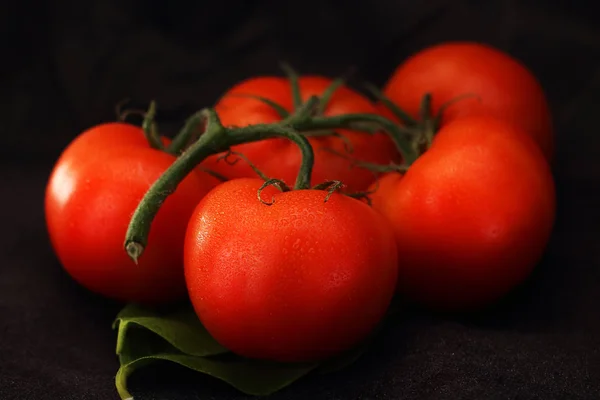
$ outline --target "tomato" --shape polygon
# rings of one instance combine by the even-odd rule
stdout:
[[[449,311],[473,310],[484,307],[499,299],[525,280],[542,256],[553,226],[555,210],[555,190],[550,168],[542,153],[530,137],[507,122],[490,117],[481,116],[458,119],[441,128],[431,146],[408,170],[404,176],[393,174],[382,177],[371,198],[373,207],[389,220],[394,229],[398,248],[399,270],[398,290],[413,301],[436,310]]]
[[[330,180],[341,180],[347,187],[348,191],[364,191],[375,179],[374,174],[364,169],[353,166],[349,160],[322,149],[328,148],[349,155],[353,158],[368,162],[386,164],[397,159],[398,153],[388,137],[382,133],[371,135],[365,133],[346,130],[338,130],[351,145],[352,153],[348,154],[344,140],[338,137],[308,137],[315,151],[315,160],[312,183],[318,183]],[[254,98],[240,97],[240,95],[262,96],[278,103],[290,112],[293,108],[290,84],[287,79],[276,77],[259,77],[243,81],[229,90],[215,106],[216,110],[224,126],[244,126],[252,124],[277,122],[282,119],[272,107]],[[243,154],[270,178],[279,178],[292,186],[301,162],[301,154],[297,146],[286,139],[277,138],[249,144],[234,146],[232,150]],[[334,94],[322,115],[329,116],[352,113],[366,113],[377,114],[377,109],[369,100],[346,86],[341,86]],[[239,161],[232,166],[224,161],[217,161],[219,156],[213,156],[202,165],[230,178],[257,177],[254,171],[245,161]],[[314,95],[320,96],[332,82],[331,79],[315,76],[303,76],[299,82],[303,101]]]
[[[67,273],[81,285],[94,292],[116,300],[149,303],[165,302],[182,298],[186,295],[182,256],[184,235],[189,217],[199,201],[218,181],[208,175],[190,174],[161,208],[152,226],[147,249],[136,267],[122,247],[130,219],[137,205],[150,186],[171,164],[175,157],[149,147],[141,129],[128,124],[116,123],[99,125],[81,134],[65,150],[55,165],[47,185],[45,201],[45,211],[47,227],[55,253]]]
[[[86,163],[105,158],[109,154],[120,152],[127,151],[131,148],[149,147],[148,142],[140,128],[131,124],[122,122],[110,122],[100,124],[90,128],[78,136],[65,148],[60,156],[60,163],[64,164],[69,163]],[[166,145],[170,144],[170,139],[165,137],[161,137],[161,141]]]
[[[235,353],[247,357],[287,362],[323,359],[349,348],[365,338],[384,316],[395,290],[397,275],[397,253],[392,230],[385,220],[365,203],[341,194],[334,194],[325,202],[326,192],[318,190],[304,190],[281,192],[269,186],[260,195],[264,201],[274,201],[270,206],[257,200],[257,191],[264,181],[251,178],[240,178],[223,183],[208,194],[199,204],[190,221],[184,248],[185,273],[190,299],[201,321],[215,339]]]
[[[383,90],[384,94],[405,111],[416,117],[424,94],[432,93],[433,113],[438,112],[442,104],[447,103],[454,99],[465,96],[448,107],[443,115],[442,124],[465,116],[488,115],[503,119],[524,130],[531,135],[542,149],[548,160],[552,158],[554,150],[553,128],[549,107],[543,90],[533,74],[520,62],[507,54],[487,45],[465,42],[453,42],[440,44],[423,50],[411,56],[395,70]],[[391,115],[384,111],[387,117]]]

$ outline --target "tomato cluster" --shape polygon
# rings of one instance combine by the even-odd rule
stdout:
[[[555,195],[550,163],[554,152],[551,115],[540,83],[519,61],[496,49],[477,43],[445,43],[417,52],[395,70],[375,101],[336,80],[318,76],[255,77],[229,88],[215,105],[221,136],[210,137],[207,129],[182,152],[168,152],[172,140],[162,137],[152,144],[148,130],[124,122],[108,123],[86,130],[68,146],[55,165],[46,190],[46,219],[52,245],[64,269],[81,285],[104,296],[126,302],[157,304],[188,298],[206,329],[223,345],[241,356],[289,362],[323,359],[342,352],[366,338],[383,318],[394,295],[435,310],[462,311],[481,308],[497,301],[523,282],[539,261],[550,237],[555,215]],[[265,135],[247,141],[243,135],[262,129],[300,132],[301,140]],[[123,240],[137,228],[148,231],[147,243]],[[131,219],[154,209],[154,217],[135,225]],[[174,185],[167,182],[186,163],[191,165]],[[301,145],[306,140],[311,158]],[[299,173],[310,179],[302,185]],[[405,149],[416,152],[412,159]]]

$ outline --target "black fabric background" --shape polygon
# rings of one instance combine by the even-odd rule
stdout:
[[[190,112],[212,103],[229,85],[250,75],[278,73],[277,61],[286,60],[305,73],[342,74],[351,66],[356,68],[355,82],[367,80],[380,85],[405,56],[429,44],[452,39],[480,40],[498,46],[524,61],[537,75],[546,89],[555,114],[558,152],[555,167],[559,205],[558,222],[545,258],[529,282],[496,308],[475,316],[440,316],[412,309],[401,322],[389,327],[373,349],[354,366],[332,376],[308,378],[275,395],[273,399],[336,399],[468,400],[600,399],[600,246],[600,180],[598,116],[600,84],[600,26],[592,8],[581,2],[529,0],[466,1],[456,0],[351,2],[330,0],[182,2],[31,0],[0,4],[2,71],[0,119],[1,244],[0,281],[0,399],[117,399],[113,381],[118,365],[114,352],[115,333],[109,328],[119,306],[90,294],[73,283],[61,269],[48,245],[43,218],[43,189],[53,162],[69,140],[91,125],[114,118],[114,104],[126,96],[143,106],[155,98],[160,106],[159,122],[173,131]],[[137,399],[237,399],[246,398],[220,382],[169,365],[148,369],[133,376],[131,388]]]

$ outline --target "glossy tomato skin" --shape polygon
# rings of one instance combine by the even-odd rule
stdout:
[[[305,190],[282,193],[270,186],[261,193],[264,201],[275,201],[271,206],[258,202],[257,191],[264,181],[255,179],[241,178],[223,183],[208,194],[201,202],[190,220],[184,250],[185,275],[192,304],[205,327],[223,345],[241,356],[285,362],[307,361],[326,358],[347,349],[365,338],[385,314],[395,290],[397,275],[397,253],[392,231],[387,222],[366,204],[341,194],[334,194],[326,203],[324,191]]]
[[[312,178],[312,184],[332,180],[340,180],[347,186],[345,190],[350,192],[363,191],[376,179],[373,173],[361,168],[353,167],[348,160],[323,149],[329,148],[363,161],[385,164],[398,159],[397,151],[387,135],[380,133],[374,135],[340,129],[338,133],[343,134],[351,145],[352,151],[349,155],[344,140],[338,137],[308,137],[315,152],[315,161]],[[289,111],[293,108],[289,80],[277,77],[260,77],[246,80],[231,88],[216,105],[215,108],[224,126],[245,126],[251,124],[279,122],[281,118],[273,108],[258,100],[239,95],[247,95],[262,96],[278,103]],[[254,164],[269,177],[281,179],[290,185],[294,183],[301,161],[301,154],[297,146],[286,139],[272,139],[259,142],[235,146],[232,150],[242,153]],[[378,110],[369,100],[346,86],[342,86],[336,91],[324,113],[329,116],[352,113],[366,113],[377,114]],[[213,156],[202,164],[230,178],[253,177],[257,176],[253,169],[242,160],[232,166],[223,161],[217,161],[219,156]],[[312,95],[321,95],[331,83],[332,79],[316,76],[305,76],[300,78],[300,87],[304,102]]]
[[[469,311],[485,307],[499,299],[525,280],[542,256],[553,226],[555,211],[555,190],[549,166],[538,147],[528,135],[505,122],[489,117],[466,117],[448,124],[440,130],[431,148],[414,163],[404,176],[393,174],[382,177],[378,189],[371,199],[373,207],[388,219],[394,228],[399,254],[399,280],[398,290],[412,300],[430,308],[443,311]]]
[[[466,97],[448,107],[444,113],[443,123],[466,116],[489,115],[505,120],[524,130],[531,135],[541,148],[547,159],[551,161],[554,151],[554,143],[551,113],[543,89],[533,74],[522,63],[505,53],[488,45],[469,42],[448,42],[427,48],[411,56],[394,71],[384,88],[384,94],[411,115],[418,116],[421,99],[425,93],[432,93],[433,111],[437,113],[441,105],[466,94],[475,95],[471,97]],[[386,116],[390,116],[389,112],[382,111]]]
[[[131,126],[106,124],[83,133],[63,152],[51,174],[46,190],[45,203],[46,224],[54,251],[65,270],[74,280],[91,291],[119,301],[131,301],[143,303],[163,303],[184,298],[186,294],[182,257],[184,235],[189,217],[202,196],[219,183],[209,175],[192,174],[182,182],[175,193],[167,199],[153,223],[147,248],[137,267],[126,255],[123,245],[129,221],[137,205],[149,187],[174,161],[174,157],[148,147],[141,129]]]
[[[86,130],[76,137],[63,151],[57,163],[58,164],[85,163],[94,162],[98,159],[103,159],[112,154],[121,152],[133,148],[145,148],[149,147],[148,142],[143,133],[140,127],[130,124],[122,122],[109,122],[94,126]],[[161,137],[161,141],[166,145],[170,144],[170,139],[165,137]]]

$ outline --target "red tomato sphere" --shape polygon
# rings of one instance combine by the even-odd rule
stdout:
[[[345,137],[347,142],[336,136],[309,136],[309,141],[315,150],[315,160],[312,177],[312,183],[334,180],[341,180],[349,192],[364,191],[375,179],[373,173],[361,168],[356,167],[347,159],[326,151],[327,148],[359,160],[374,163],[386,164],[398,159],[398,153],[390,139],[383,132],[372,135],[366,133],[340,129],[336,131]],[[215,106],[216,110],[224,126],[245,126],[253,124],[278,122],[282,119],[272,107],[254,98],[238,96],[243,95],[261,96],[278,103],[290,112],[293,108],[290,84],[287,79],[276,77],[258,77],[241,82],[229,90]],[[302,158],[301,153],[297,146],[286,139],[277,138],[258,142],[234,146],[232,150],[243,154],[264,173],[271,178],[278,178],[290,185],[294,183]],[[325,110],[323,115],[330,116],[353,113],[364,113],[377,114],[377,109],[369,100],[346,86],[341,86],[334,94]],[[244,160],[231,165],[219,159],[220,155],[211,157],[204,162],[204,166],[230,178],[257,177],[256,173]],[[303,76],[299,81],[303,102],[313,95],[320,96],[333,81],[329,78],[311,76]],[[350,144],[352,152],[348,153],[347,145]]]
[[[294,362],[323,359],[350,348],[365,338],[384,316],[395,290],[397,275],[397,253],[392,231],[386,221],[365,203],[336,193],[325,203],[326,192],[317,190],[301,190],[282,193],[272,187],[265,188],[261,196],[264,201],[273,201],[272,205],[263,204],[257,198],[257,191],[264,181],[246,178],[225,182],[208,194],[198,206],[191,219],[187,232],[184,253],[185,274],[191,301],[201,321],[214,338],[227,348],[241,356],[285,362]]]
[[[555,195],[553,179],[548,165],[540,150],[529,136],[506,122],[489,117],[466,117],[447,124],[440,130],[431,147],[409,169],[405,175],[391,174],[380,179],[379,187],[373,186],[372,204],[393,226],[398,247],[399,271],[398,290],[414,301],[436,310],[451,311],[471,310],[483,307],[499,299],[525,280],[542,256],[553,226],[555,211]]]
[[[465,42],[439,44],[418,52],[409,58],[395,70],[384,88],[384,94],[405,111],[414,116],[418,116],[421,100],[426,93],[431,93],[433,102],[432,107],[434,113],[438,112],[442,104],[465,95],[475,95],[471,97],[465,97],[449,106],[444,113],[442,124],[465,116],[488,115],[502,119],[524,130],[533,137],[549,161],[554,154],[554,142],[551,115],[543,89],[533,74],[521,63],[504,52],[487,45]],[[389,112],[383,111],[389,117]]]
[[[74,280],[91,291],[116,300],[146,303],[159,303],[185,298],[186,292],[182,261],[183,243],[187,223],[192,212],[205,193],[219,183],[212,176],[191,173],[180,185],[174,194],[167,199],[153,223],[146,251],[136,266],[125,252],[122,246],[130,219],[137,205],[151,185],[171,164],[175,158],[169,154],[149,148],[141,129],[127,124],[102,124],[84,132],[67,147],[55,165],[47,185],[45,201],[45,211],[47,227],[54,250],[63,267]]]

